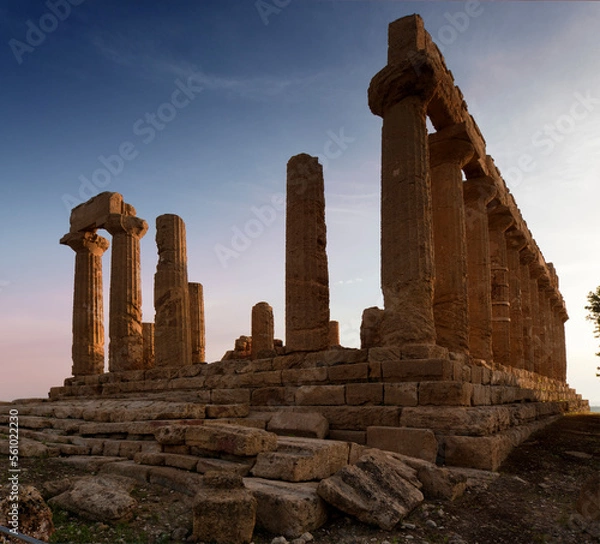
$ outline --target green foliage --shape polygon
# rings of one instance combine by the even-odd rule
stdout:
[[[599,339],[600,335],[600,286],[598,286],[595,291],[589,292],[587,297],[588,305],[584,308],[589,312],[585,319],[594,322],[594,336]],[[596,356],[600,356],[600,352],[596,352]],[[600,372],[600,366],[596,369]],[[595,375],[600,377],[600,373]]]

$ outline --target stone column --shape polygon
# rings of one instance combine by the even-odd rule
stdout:
[[[142,323],[143,337],[143,355],[144,369],[149,369],[154,368],[155,364],[154,335],[155,327],[154,323],[148,323],[144,322],[146,323]]]
[[[287,166],[286,238],[286,350],[291,351],[315,351],[327,349],[329,345],[329,283],[326,242],[325,205],[323,171],[318,159],[305,154],[301,154],[290,158]]]
[[[505,232],[514,221],[508,210],[499,204],[488,216],[490,243],[490,253],[492,280],[492,344],[494,363],[510,367],[511,343],[510,297],[509,274],[507,255],[507,248]]]
[[[510,324],[510,365],[519,369],[526,369],[524,354],[524,324],[523,301],[521,278],[521,273],[520,252],[525,246],[527,242],[524,236],[519,230],[513,228],[506,231],[507,258],[509,277]]]
[[[447,127],[429,136],[433,222],[433,232],[435,263],[435,277],[433,310],[434,314],[437,344],[447,348],[452,352],[469,354],[468,340],[469,332],[467,280],[467,257],[465,216],[463,194],[462,168],[474,154],[474,148],[468,139],[464,124]]]
[[[252,309],[251,322],[252,345],[251,352],[251,358],[254,359],[273,356],[275,352],[274,349],[274,325],[273,308],[265,301],[255,304]]]
[[[332,347],[340,346],[340,333],[339,322],[332,320],[329,324],[329,346]]]
[[[190,311],[191,345],[191,350],[192,364],[206,363],[205,348],[206,343],[205,338],[205,323],[204,310],[203,287],[201,283],[188,283]]]
[[[555,327],[553,306],[556,300],[556,293],[551,283],[544,282],[542,295],[544,302],[543,316],[545,333],[543,346],[544,350],[544,357],[545,375],[554,379],[557,368],[555,338]]]
[[[139,370],[143,368],[142,300],[140,270],[140,241],[147,231],[148,225],[144,220],[134,216],[132,211],[132,215],[112,214],[108,215],[103,226],[113,237],[112,244],[111,271],[109,333],[110,340],[109,349],[109,371]]]
[[[562,303],[557,310],[556,318],[557,318],[558,355],[559,365],[558,379],[565,383],[567,380],[567,358],[566,349],[565,328],[565,324],[568,319],[568,315]]]
[[[531,281],[529,269],[529,264],[533,258],[533,254],[526,248],[520,252],[520,274],[521,298],[523,321],[523,346],[524,368],[530,372],[534,372],[534,359],[533,320],[531,293]]]
[[[467,180],[463,185],[467,238],[467,278],[469,302],[469,343],[471,356],[491,364],[493,360],[492,347],[492,323],[490,251],[487,206],[496,193],[496,189],[492,178],[483,177]]]
[[[192,354],[190,312],[188,285],[186,239],[185,224],[179,216],[172,214],[164,214],[156,218],[156,240],[158,252],[158,262],[154,282],[155,330],[156,367],[180,367],[192,364]]]
[[[110,246],[107,240],[93,232],[80,232],[66,234],[59,242],[69,246],[76,252],[74,286],[72,331],[73,335],[72,352],[72,373],[74,377],[102,374],[104,370],[104,335],[103,312],[102,259],[102,255]]]
[[[529,265],[530,275],[530,293],[532,317],[532,335],[534,358],[533,372],[542,375],[542,358],[543,360],[542,341],[543,334],[542,323],[540,312],[540,297],[538,283],[538,271],[537,264],[535,261]]]

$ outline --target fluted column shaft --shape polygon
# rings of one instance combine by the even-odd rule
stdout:
[[[492,345],[492,315],[490,250],[487,205],[496,193],[492,178],[478,178],[468,180],[463,183],[467,239],[467,266],[468,276],[467,280],[469,300],[469,344],[472,357],[483,360],[491,364],[493,360]]]
[[[431,169],[431,182],[435,275],[433,307],[437,344],[447,348],[451,351],[468,354],[469,321],[468,312],[466,228],[463,194],[462,168],[474,154],[474,146],[468,141],[463,125],[456,125],[429,135],[429,142]]]
[[[155,355],[157,367],[180,367],[192,364],[192,353],[190,307],[188,284],[186,238],[185,224],[179,216],[172,214],[164,214],[156,218],[156,240],[158,252],[158,262],[154,280],[155,334]]]
[[[286,347],[289,351],[315,351],[327,349],[329,345],[329,281],[326,243],[325,204],[323,170],[317,159],[306,154],[300,154],[291,158],[287,165],[286,240]]]
[[[154,336],[155,327],[154,323],[149,323],[145,322],[142,323],[143,331],[143,365],[144,369],[154,368],[155,364],[155,359]]]
[[[521,296],[523,323],[523,346],[524,368],[530,372],[534,372],[534,352],[533,329],[533,317],[531,295],[531,282],[528,262],[527,251],[520,252],[520,274]]]
[[[132,215],[110,214],[103,227],[113,236],[112,244],[109,330],[109,371],[139,370],[143,368],[142,298],[140,268],[140,241],[147,231],[148,225],[144,220]]]
[[[524,353],[524,325],[523,298],[521,276],[520,251],[526,246],[526,241],[519,231],[512,229],[506,232],[507,256],[509,283],[510,321],[510,365],[519,369],[526,369]]]
[[[274,320],[272,307],[266,302],[260,302],[253,306],[251,318],[252,344],[252,359],[272,356],[274,352]]]
[[[203,288],[202,284],[189,282],[188,285],[190,312],[191,342],[191,350],[192,364],[202,363],[206,362],[205,349],[206,342],[205,335],[205,324],[204,307]]]
[[[530,266],[530,294],[531,300],[533,333],[532,337],[533,341],[534,361],[534,372],[543,375],[543,369],[542,365],[543,355],[542,343],[543,335],[542,320],[540,304],[540,295],[538,283],[538,274],[535,269]]]
[[[72,374],[76,377],[81,376],[102,374],[104,369],[104,355],[103,293],[102,270],[102,255],[110,246],[107,240],[93,232],[80,232],[66,234],[59,243],[70,246],[76,253],[75,266],[72,330],[73,335],[72,352]]]

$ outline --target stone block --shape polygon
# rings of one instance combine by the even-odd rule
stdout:
[[[432,463],[435,463],[438,451],[438,442],[433,432],[428,429],[423,429],[400,427],[388,427],[372,426],[367,428],[367,446],[389,451],[400,453],[408,456],[423,459]]]
[[[294,387],[263,387],[265,388],[253,389],[251,396],[251,406],[290,406],[294,404],[296,388]]]
[[[236,381],[238,386],[243,387],[253,387],[276,386],[282,385],[282,370],[273,370],[275,371],[258,372],[254,372],[243,374],[239,374],[235,376]]]
[[[188,455],[190,454],[190,447],[185,445],[176,445],[166,444],[161,446],[161,451],[167,454]]]
[[[453,380],[456,381],[471,382],[471,366],[461,361],[453,361]]]
[[[186,431],[186,445],[191,446],[196,446],[207,451],[227,453],[240,456],[252,456],[263,452],[274,451],[277,446],[277,435],[263,430],[233,425],[212,425],[199,427],[189,427]]]
[[[134,479],[141,482],[149,482],[149,473],[150,467],[146,465],[139,465],[132,461],[121,461],[119,462],[112,462],[104,464],[100,467],[100,472],[114,474]]]
[[[472,398],[473,385],[465,382],[421,382],[419,385],[419,405],[452,406],[470,406]]]
[[[121,442],[119,449],[119,456],[124,457],[129,459],[133,459],[136,454],[141,451],[141,447],[142,445],[140,441],[135,441],[125,440]]]
[[[486,385],[478,384],[473,384],[473,406],[491,405],[491,387]]]
[[[169,380],[169,389],[201,389],[205,384],[205,378],[201,376],[197,376],[193,377],[179,377]]]
[[[298,388],[296,392],[295,401],[296,405],[303,406],[314,406],[341,405],[345,405],[345,387],[342,385],[305,385]]]
[[[211,391],[211,404],[249,404],[250,400],[250,390],[246,389],[215,389]]]
[[[329,429],[329,424],[326,418],[321,414],[316,412],[312,413],[308,412],[304,413],[292,412],[276,412],[267,425],[267,430],[280,435],[294,436],[323,439],[327,436]]]
[[[249,416],[248,415],[250,411],[249,405],[245,404],[214,404],[210,405],[206,405],[206,416],[213,419],[224,418],[236,418]]]
[[[410,344],[401,347],[401,355],[402,359],[418,359],[422,360],[427,359],[449,359],[449,354],[448,349],[434,344]]]
[[[243,417],[238,418],[225,418],[209,420],[205,420],[204,424],[209,426],[212,425],[221,425],[223,424],[236,425],[264,430],[266,426],[265,421],[261,419],[257,418]]]
[[[119,456],[120,445],[120,441],[114,440],[104,440],[103,456]]]
[[[448,381],[452,380],[453,374],[453,364],[451,361],[442,359],[434,359],[432,360],[412,360],[390,361],[382,362],[382,377],[385,382],[434,381]]]
[[[187,426],[183,425],[167,425],[157,429],[155,433],[155,438],[159,444],[163,444],[178,445],[185,444]]]
[[[369,374],[369,367],[368,363],[357,363],[353,364],[343,364],[329,367],[328,372],[329,380],[332,382],[341,382],[346,383],[354,381],[364,381],[368,380]]]
[[[329,438],[333,440],[342,441],[363,445],[366,444],[366,431],[337,430],[329,430]]]
[[[121,194],[114,192],[104,192],[97,195],[86,202],[77,206],[72,209],[70,217],[70,232],[76,232],[86,230],[92,230],[102,227],[104,222],[109,214],[120,214],[124,213],[124,202]]]
[[[307,532],[313,531],[323,525],[327,519],[327,508],[325,502],[317,495],[317,483],[292,483],[268,480],[257,478],[245,478],[244,483],[257,501],[257,526],[270,533],[284,536],[291,539],[296,538]]]
[[[196,467],[196,472],[203,473],[214,471],[232,472],[240,475],[244,477],[248,474],[252,466],[252,464],[212,458],[196,458],[197,462]]]
[[[401,352],[400,348],[390,347],[375,347],[368,350],[368,358],[369,362],[376,362],[399,361],[401,358]]]
[[[485,385],[487,385],[491,384],[491,380],[492,372],[489,368],[485,367],[482,367],[482,378],[481,383]]]
[[[326,478],[333,474],[348,463],[349,446],[346,442],[289,437],[279,437],[277,445],[277,451],[260,453],[251,472],[256,477],[295,482],[315,480]]]
[[[172,467],[149,467],[148,472],[148,479],[149,483],[156,484],[192,497],[195,496],[198,489],[202,483],[202,476],[196,473],[183,471]]]
[[[337,429],[365,431],[367,426],[374,425],[398,426],[401,409],[396,407],[370,406],[359,407],[343,406],[324,406],[319,408],[319,412],[323,414],[328,420],[330,424],[330,429]]]
[[[177,468],[189,471],[195,471],[198,463],[198,457],[190,455],[168,454],[162,454],[164,461],[164,465],[170,467]]]
[[[476,384],[482,384],[483,374],[483,367],[482,367],[478,365],[472,365],[471,370],[471,383]]]
[[[283,370],[281,372],[281,380],[283,385],[290,385],[313,384],[320,383],[328,381],[328,369],[325,367],[321,367],[317,368],[307,368]]]
[[[367,362],[367,350],[359,349],[345,348],[337,349],[330,349],[330,350],[307,353],[305,360],[308,365],[318,367]]]
[[[404,383],[388,383],[384,384],[384,404],[395,406],[418,406],[418,382],[406,382]]]
[[[355,383],[355,384],[346,384],[346,404],[351,405],[378,405],[383,404],[383,384],[377,383]]]
[[[149,453],[139,452],[134,455],[134,461],[139,464],[155,466],[165,466],[165,454],[161,453]]]

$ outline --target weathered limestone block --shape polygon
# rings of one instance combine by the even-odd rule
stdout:
[[[18,489],[18,508],[13,507],[13,501],[11,500],[9,490],[5,491],[6,495],[0,502],[0,525],[9,528],[14,528],[12,521],[16,521],[17,529],[20,533],[43,541],[47,543],[54,532],[53,516],[52,512],[37,489],[31,485],[24,486],[19,484]],[[9,542],[9,541],[0,535],[0,542]],[[17,540],[10,539],[11,543]]]
[[[260,302],[253,306],[251,319],[252,339],[251,356],[253,360],[263,358],[271,357],[275,355],[274,344],[274,327],[273,308],[266,302]]]
[[[291,351],[315,351],[327,349],[329,345],[329,280],[326,250],[326,234],[323,171],[317,159],[306,154],[293,156],[288,162],[287,169],[286,238],[286,350]]]
[[[222,459],[208,458],[197,458],[196,472],[203,473],[214,471],[232,472],[240,475],[245,478],[249,472],[252,464],[230,461]]]
[[[348,464],[349,445],[344,442],[293,437],[279,437],[277,441],[277,450],[259,454],[252,470],[252,475],[257,477],[295,482],[317,480],[329,477],[341,468]]]
[[[414,382],[407,382],[405,383],[388,383],[384,384],[384,404],[396,406],[417,406],[418,402],[418,383]]]
[[[154,323],[142,323],[143,341],[143,369],[150,369],[154,367],[155,363],[155,356],[154,339],[155,327]]]
[[[351,405],[378,405],[383,404],[383,384],[377,383],[350,383],[345,386],[346,392],[346,404]]]
[[[390,361],[383,362],[381,366],[382,370],[382,377],[385,382],[399,382],[403,381],[410,382],[432,380],[446,381],[452,379],[454,370],[452,361],[441,359],[430,359],[428,360],[412,360]]]
[[[329,431],[329,424],[326,418],[321,414],[316,412],[312,413],[276,412],[267,424],[267,430],[283,436],[291,436],[322,439],[326,437]]]
[[[252,406],[290,406],[295,404],[295,394],[296,388],[290,387],[265,387],[252,390],[251,403]]]
[[[473,385],[469,383],[459,382],[421,382],[419,385],[419,405],[454,406],[470,406],[472,402],[473,389]]]
[[[428,429],[422,429],[402,427],[390,427],[372,426],[367,428],[367,446],[380,449],[399,453],[412,457],[423,459],[432,463],[435,463],[438,451],[438,442],[433,432]]]
[[[307,532],[315,530],[325,523],[327,519],[327,508],[325,502],[317,495],[317,483],[292,483],[266,480],[259,478],[246,478],[243,483],[250,491],[257,501],[257,526],[273,534],[282,535],[288,538],[295,538]]]
[[[76,252],[74,287],[72,330],[73,334],[72,353],[73,366],[72,371],[74,377],[103,374],[104,366],[104,334],[102,264],[102,256],[109,246],[108,240],[92,232],[68,233],[59,242],[70,247]]]
[[[165,214],[156,218],[156,241],[158,249],[158,262],[154,282],[155,328],[155,341],[156,367],[179,367],[192,364],[191,326],[187,268],[187,258],[185,224],[181,218],[173,214]]]
[[[350,364],[344,364],[328,367],[328,376],[330,381],[335,382],[341,382],[346,383],[356,381],[367,381],[369,377],[369,363],[354,363]]]
[[[209,418],[236,418],[249,416],[249,404],[220,404],[214,405],[206,405],[206,416]]]
[[[399,521],[423,501],[424,497],[419,488],[421,484],[417,480],[415,471],[396,459],[392,459],[383,452],[371,451],[359,459],[355,465],[350,465],[342,469],[333,476],[321,481],[318,487],[318,493],[326,501],[345,513],[355,517],[365,523],[376,525],[385,530],[392,530]]]
[[[202,284],[189,282],[188,289],[190,309],[191,351],[192,349],[192,364],[206,363],[205,348],[206,343],[205,336],[205,326],[204,305],[203,288]]]
[[[219,544],[247,544],[251,542],[256,521],[257,501],[249,490],[245,487],[241,476],[232,473],[216,472],[210,472],[205,474],[202,487],[198,491],[194,501],[193,514],[193,536],[198,541]]]
[[[299,387],[296,392],[296,404],[300,406],[325,405],[345,405],[345,386],[341,385],[305,385]]]
[[[72,209],[70,217],[70,232],[74,233],[82,231],[91,231],[102,227],[103,222],[108,215],[113,214],[126,214],[126,205],[121,194],[114,192],[102,192],[86,202],[79,205]]]
[[[277,434],[253,428],[234,425],[212,425],[208,426],[189,427],[186,431],[186,445],[191,446],[196,446],[206,451],[227,453],[240,456],[250,456],[257,455],[262,452],[274,451],[277,447]]]

